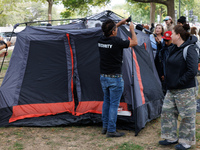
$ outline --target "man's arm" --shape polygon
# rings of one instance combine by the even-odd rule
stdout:
[[[130,41],[129,47],[132,47],[137,45],[138,43],[137,41],[137,37],[134,30],[134,26],[132,22],[130,22],[130,26],[129,26],[131,34],[132,34],[132,37]]]
[[[132,35],[129,46],[130,47],[136,46],[138,44],[137,39],[137,37],[134,31],[134,26],[132,22],[130,22],[130,27],[129,25],[130,31]],[[124,24],[128,23],[125,21],[129,18],[125,19],[123,19],[115,25],[118,27],[123,24]]]
[[[125,21],[129,18],[125,19],[123,19],[115,25],[117,26],[115,27],[120,27],[118,26],[128,23]]]

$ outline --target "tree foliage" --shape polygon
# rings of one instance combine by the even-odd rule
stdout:
[[[53,4],[59,4],[57,3],[61,2],[61,0],[30,0],[32,1],[45,3],[46,1],[48,4],[48,20],[52,20],[52,12]],[[51,23],[51,21],[48,22]]]
[[[180,14],[182,15],[186,15],[184,13],[185,10],[189,10],[193,8],[195,3],[195,1],[193,0],[181,0],[180,3],[181,9],[180,7],[181,13]],[[179,17],[179,1],[179,0],[175,0],[175,10],[177,10],[177,13]]]
[[[125,8],[129,13],[130,11],[130,15],[131,14],[134,21],[137,22],[145,24],[150,24],[150,3],[134,2],[128,2]],[[158,22],[157,17],[157,15],[161,15],[160,21],[163,17],[161,16],[166,16],[167,14],[167,9],[165,5],[159,4],[157,2],[155,12],[155,17],[154,15],[155,19],[156,17],[155,22]]]
[[[132,17],[132,19],[134,22],[145,23],[145,24],[149,22],[150,10],[150,3],[133,2],[129,3],[131,2],[127,3],[127,4],[125,8],[130,13]]]
[[[135,2],[150,3],[156,3],[163,4],[167,6],[167,15],[172,17],[174,19],[175,18],[174,5],[174,0],[126,0],[129,2]]]
[[[162,21],[164,17],[168,15],[167,10],[166,4],[167,3],[163,2],[167,0],[126,0],[128,3],[126,9],[134,16],[135,20],[144,23],[148,23],[150,22],[150,18],[149,14],[150,8],[148,8],[148,6],[150,7],[150,2],[159,2],[161,3],[156,3],[155,17],[156,22],[158,22],[157,17],[157,15],[159,15],[161,16],[160,20]],[[200,8],[200,2],[199,4],[198,0],[181,0],[180,2],[181,10],[180,8],[181,12],[180,14],[182,17],[182,15],[186,16],[185,15],[184,11],[187,10],[189,11],[190,10],[193,8],[193,14],[198,16],[199,20],[200,18],[200,13],[198,10],[199,6]],[[175,4],[174,6],[174,10],[177,10],[177,18],[179,18],[179,0],[174,0]]]
[[[199,0],[194,0],[194,6],[196,7],[192,7],[193,9],[193,14],[199,17],[198,18],[198,19],[200,23],[200,10],[199,12],[200,5]]]
[[[67,18],[69,17],[75,13],[80,14],[78,15],[84,16],[88,14],[90,11],[91,13],[91,7],[94,6],[102,6],[108,4],[109,1],[110,3],[110,0],[64,0],[62,1],[64,6],[66,10],[60,14],[64,17],[62,18]]]
[[[11,3],[6,0],[7,1],[2,1],[1,6],[3,5],[5,7],[3,8],[0,7],[0,11],[2,12],[0,15],[0,26],[6,26],[11,24],[12,25],[17,24],[15,23],[29,22],[37,20],[47,20],[47,9],[48,11],[47,3],[41,4],[41,2],[35,2],[37,1],[32,2],[28,1],[24,1],[23,3],[19,0],[16,1]],[[55,17],[55,18],[59,18],[59,16],[56,11],[57,10],[53,9],[53,13]]]
[[[53,11],[51,16],[49,10],[50,5],[54,6],[59,3],[63,3],[65,10],[62,14],[62,18],[67,18],[73,15],[78,15],[78,13],[81,17],[88,16],[91,12],[91,6],[106,6],[111,0],[0,0],[0,26],[5,26],[11,24],[13,25],[20,22],[26,22],[36,20],[48,20],[49,15],[54,19],[59,19],[60,15],[57,14],[55,10],[56,7],[50,7]],[[146,23],[150,24],[150,2],[163,2],[167,0],[126,0],[128,3],[124,6],[118,6],[114,9],[118,12],[115,12],[119,14],[124,17],[127,17],[128,11],[132,16],[133,20],[139,22],[146,24]],[[185,15],[183,11],[193,9],[193,15],[197,15],[200,20],[200,12],[198,9],[200,6],[199,0],[181,0],[181,15]],[[156,3],[155,18],[156,23],[157,21],[157,15],[161,15],[161,21],[167,14],[167,7],[160,3]],[[174,8],[177,12],[177,19],[179,16],[179,0],[174,0],[175,3]],[[144,2],[137,2],[142,1]],[[78,16],[73,16],[76,17]]]

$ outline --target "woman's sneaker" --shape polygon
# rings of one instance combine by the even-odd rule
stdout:
[[[172,142],[165,139],[166,140],[159,141],[159,144],[162,145],[168,145],[177,144],[178,143],[178,139],[177,141],[172,141]]]
[[[187,148],[182,145],[183,144],[179,144],[175,146],[175,149],[178,150],[186,150],[191,148],[191,146],[188,146]]]

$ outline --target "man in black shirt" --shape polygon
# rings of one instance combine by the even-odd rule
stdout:
[[[102,134],[106,134],[107,132],[107,137],[120,137],[126,134],[122,133],[116,132],[116,128],[117,114],[119,103],[123,92],[124,86],[124,82],[122,78],[122,71],[121,71],[123,55],[123,48],[125,48],[132,47],[137,45],[137,39],[136,35],[134,31],[134,27],[132,21],[130,24],[130,31],[132,35],[131,41],[127,40],[122,40],[121,38],[117,37],[117,27],[123,24],[126,24],[126,19],[122,20],[116,24],[113,20],[107,20],[107,21],[103,23],[102,28],[104,35],[99,39],[98,44],[100,55],[100,74],[101,72],[100,79],[101,83],[104,94],[104,101],[102,111],[102,119],[103,125]]]

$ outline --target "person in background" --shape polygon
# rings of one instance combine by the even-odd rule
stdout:
[[[190,34],[196,36],[198,39],[199,41],[199,38],[198,31],[196,27],[191,27]]]
[[[127,19],[122,20],[116,24],[113,20],[109,19],[102,24],[102,30],[104,35],[98,40],[98,44],[100,57],[100,80],[102,87],[102,88],[104,95],[104,100],[102,110],[102,119],[103,125],[102,134],[106,134],[107,137],[120,137],[126,135],[123,133],[117,132],[116,129],[117,114],[120,101],[124,88],[124,82],[122,76],[123,51],[124,48],[132,47],[137,45],[137,39],[136,35],[134,31],[134,26],[132,22],[131,22],[129,27],[132,36],[130,40],[122,40],[121,38],[117,37],[117,31],[119,26],[125,24]]]
[[[155,65],[159,76],[162,84],[162,87],[164,95],[166,94],[166,90],[165,75],[165,71],[166,61],[169,55],[169,51],[173,45],[171,37],[172,33],[171,31],[167,31],[163,34],[165,35],[162,37],[164,41],[162,44],[161,41],[157,38],[155,38],[157,43],[157,51],[155,59]]]
[[[149,30],[149,26],[147,24],[142,27],[146,28],[148,30]]]
[[[0,41],[4,41],[3,37],[1,35],[0,37]]]
[[[155,39],[155,35],[160,42],[161,40],[161,45],[163,43],[163,39],[162,38],[164,31],[164,29],[162,25],[161,24],[157,24],[155,28],[154,34],[151,34],[150,37],[151,45],[153,49],[153,54],[155,59],[157,48],[157,43]]]
[[[47,23],[46,27],[47,26],[52,26],[52,24],[51,23]]]
[[[197,42],[197,38],[194,36],[190,36],[189,29],[190,29],[189,24],[184,24],[183,26],[179,25],[175,26],[172,32],[172,41],[174,45],[170,50],[170,52],[166,62],[165,77],[167,92],[164,101],[162,109],[161,118],[161,138],[166,139],[158,142],[161,145],[169,145],[179,143],[174,148],[178,150],[183,150],[190,149],[191,145],[195,145],[196,141],[196,136],[195,138],[196,131],[195,127],[196,113],[196,82],[195,77],[197,73],[198,65],[198,55],[196,49],[196,45],[189,46],[186,59],[184,58],[183,54],[183,50],[187,45],[193,44]],[[180,118],[179,135],[177,135],[177,124],[179,114]]]
[[[186,24],[186,17],[185,16],[181,16],[177,21],[177,24],[180,25]]]
[[[3,48],[7,48],[11,46],[11,42],[9,41],[6,42],[8,43],[3,42],[3,45],[0,45],[0,50],[5,49]],[[0,52],[0,57],[3,57],[8,55],[8,52],[2,52],[1,54]]]
[[[150,31],[153,32],[154,32],[154,27],[155,29],[154,23],[151,23],[151,26]]]
[[[173,27],[174,27],[172,18],[170,16],[166,16],[164,20],[162,21],[165,21],[166,25],[165,29],[165,33],[167,31],[172,31]]]

